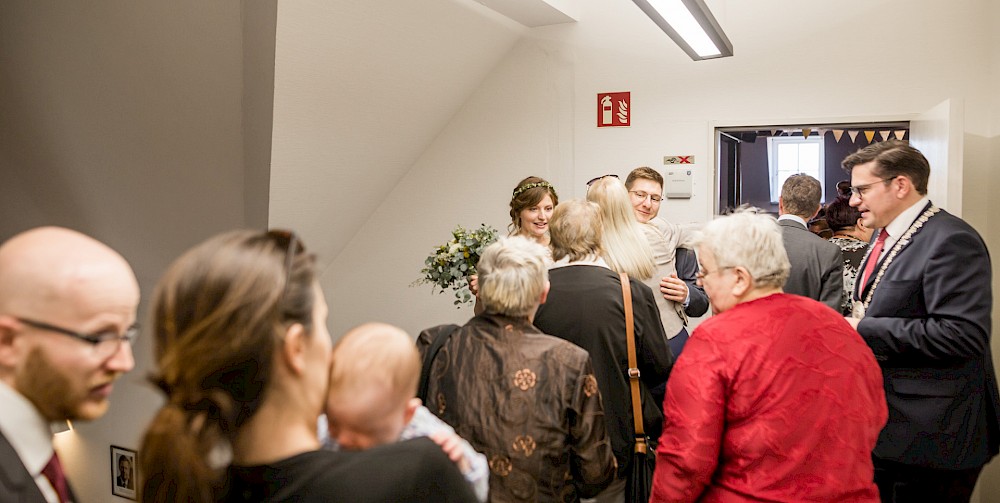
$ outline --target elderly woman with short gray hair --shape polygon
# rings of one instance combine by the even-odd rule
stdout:
[[[708,223],[699,247],[700,277],[715,314],[693,332],[667,384],[663,433],[658,446],[652,500],[658,502],[725,501],[880,501],[874,481],[871,451],[887,416],[881,372],[869,347],[840,315],[813,299],[783,293],[782,287],[790,268],[777,222],[770,215],[741,211]]]
[[[442,326],[426,330],[418,336],[417,347],[425,354],[443,336],[443,345],[433,358],[429,373],[426,406],[487,457],[490,469],[489,496],[491,501],[573,502],[597,494],[612,481],[614,465],[601,398],[588,352],[563,340],[542,333],[532,323],[539,304],[545,301],[549,289],[546,248],[525,237],[515,236],[501,239],[485,248],[478,266],[480,288],[478,295],[484,310],[461,327]]]

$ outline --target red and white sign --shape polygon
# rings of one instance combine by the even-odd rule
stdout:
[[[615,92],[611,93],[602,93],[597,95],[597,127],[626,127],[630,126],[630,92]]]

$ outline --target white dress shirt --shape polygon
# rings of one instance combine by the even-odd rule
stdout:
[[[881,253],[876,259],[879,259],[884,256],[888,250],[890,250],[919,216],[929,201],[928,196],[924,196],[911,206],[902,212],[888,224],[884,228],[888,235],[883,246]]]
[[[0,381],[0,416],[0,431],[11,445],[49,503],[59,503],[58,495],[42,472],[54,453],[50,424],[41,415],[30,401],[4,382]]]

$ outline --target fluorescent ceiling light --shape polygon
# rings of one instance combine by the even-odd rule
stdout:
[[[732,56],[733,52],[732,45],[703,0],[633,0],[650,18],[694,60],[701,60]]]

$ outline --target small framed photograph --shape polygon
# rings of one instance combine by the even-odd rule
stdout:
[[[133,450],[113,445],[110,447],[111,455],[111,470],[112,494],[118,496],[132,500],[137,500],[137,452]]]

